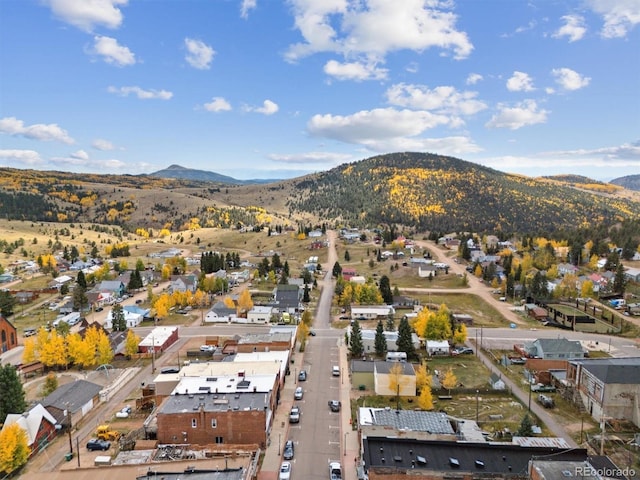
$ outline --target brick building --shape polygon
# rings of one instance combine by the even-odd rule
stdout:
[[[18,345],[17,335],[17,331],[15,327],[10,321],[0,314],[0,342],[1,352],[5,352],[14,348]]]

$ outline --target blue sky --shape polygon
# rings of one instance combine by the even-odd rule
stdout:
[[[150,173],[174,164],[221,173],[240,179],[293,177],[389,152],[418,151],[449,155],[504,171],[527,175],[580,174],[602,181],[640,172],[640,0],[0,0],[0,166],[78,172],[129,174]]]

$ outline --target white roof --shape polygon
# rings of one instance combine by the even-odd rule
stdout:
[[[57,424],[55,418],[47,411],[43,405],[39,403],[30,410],[21,414],[8,414],[2,429],[3,429],[16,422],[26,433],[29,447],[35,442],[42,420],[45,419],[53,425]]]
[[[231,393],[254,392],[267,393],[272,390],[276,380],[277,374],[264,374],[260,375],[240,376],[236,374],[232,375],[221,375],[209,377],[181,377],[179,382],[172,392],[172,395],[183,394],[196,394],[209,391],[212,393]]]
[[[155,327],[153,331],[148,334],[140,343],[140,346],[150,347],[163,346],[167,339],[179,328],[175,326],[171,327],[167,326],[168,327]]]
[[[428,349],[429,348],[449,348],[449,342],[445,340],[441,341],[431,340],[427,340],[426,344]]]

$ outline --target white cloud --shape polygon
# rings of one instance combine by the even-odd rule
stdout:
[[[327,114],[323,115],[314,115],[307,124],[308,131],[311,135],[329,138],[355,144],[371,145],[380,140],[386,140],[398,137],[416,136],[428,129],[447,124],[449,120],[446,116],[433,114],[426,111],[399,110],[392,108],[361,111],[349,116],[343,116]]]
[[[106,63],[122,67],[123,66],[127,66],[134,65],[136,62],[135,56],[127,47],[119,45],[116,39],[104,36],[95,36],[93,48],[90,51],[91,54],[101,56]]]
[[[353,156],[349,154],[345,154],[325,152],[304,152],[306,153],[292,154],[271,154],[267,157],[274,161],[290,164],[330,164],[332,165],[347,162],[353,159]]]
[[[251,10],[256,8],[257,4],[256,0],[242,0],[241,7],[241,15],[240,13],[241,18],[246,19],[248,18],[249,12]]]
[[[505,104],[498,104],[498,113],[492,116],[489,122],[484,125],[489,128],[507,128],[512,130],[516,130],[522,127],[546,122],[548,111],[539,109],[535,101],[531,100],[526,100],[511,108]]]
[[[68,144],[73,144],[74,140],[69,136],[67,132],[56,124],[37,124],[25,126],[23,121],[19,120],[14,117],[5,117],[0,120],[0,133],[4,133],[13,136],[22,136],[31,139],[43,141],[59,141]]]
[[[353,80],[357,81],[370,80],[383,80],[387,78],[388,70],[378,68],[373,64],[367,64],[360,62],[349,62],[341,63],[334,60],[329,60],[324,67],[324,72],[329,75],[339,80]]]
[[[128,165],[124,162],[116,159],[91,159],[87,153],[81,150],[72,153],[65,157],[53,157],[49,160],[52,164],[65,167],[72,166],[78,166],[102,172],[123,169]]]
[[[553,69],[551,73],[555,78],[556,83],[561,86],[565,90],[569,90],[571,91],[583,88],[589,85],[591,78],[583,76],[576,72],[568,68],[560,68],[558,69]]]
[[[434,111],[438,113],[455,115],[459,114],[464,115],[472,115],[487,108],[486,104],[476,99],[477,93],[468,91],[458,92],[454,87],[448,86],[441,86],[431,89],[423,85],[414,85],[401,83],[391,86],[385,93],[388,102],[392,105],[417,109]]]
[[[374,0],[366,2],[348,2],[344,0],[291,0],[296,27],[300,32],[305,41],[290,46],[285,56],[288,60],[293,61],[320,52],[332,52],[351,57],[363,55],[371,59],[383,60],[387,53],[405,49],[420,51],[435,47],[452,53],[455,59],[467,58],[474,49],[465,32],[458,31],[455,26],[458,17],[450,11],[453,2],[435,0],[428,2],[421,0]]]
[[[624,37],[634,28],[640,23],[640,3],[636,0],[585,0],[586,5],[592,9],[595,13],[600,14],[603,18],[604,24],[601,31],[601,36],[605,38],[620,38]]]
[[[173,96],[173,93],[165,90],[145,90],[137,86],[127,86],[118,88],[110,85],[107,89],[108,92],[124,97],[126,97],[132,94],[143,100],[150,99],[170,100]]]
[[[452,136],[454,137],[432,138],[400,137],[386,140],[374,141],[367,144],[368,149],[379,153],[405,151],[417,151],[436,152],[442,155],[459,156],[465,154],[476,153],[483,150],[469,138],[464,136]]]
[[[265,115],[271,115],[275,113],[279,110],[279,106],[273,101],[267,99],[263,103],[263,107],[254,107],[245,105],[243,108],[244,111],[251,112],[261,113]]]
[[[105,151],[110,151],[115,149],[115,146],[110,142],[106,140],[102,139],[97,139],[92,142],[92,147],[98,150]]]
[[[213,112],[230,111],[232,108],[229,102],[222,97],[213,97],[211,102],[203,104],[203,108],[208,111]]]
[[[75,152],[70,154],[70,157],[73,158],[80,160],[88,160],[89,158],[89,156],[86,151],[82,150],[79,150]]]
[[[479,74],[475,73],[471,73],[467,78],[466,80],[466,84],[469,85],[474,85],[479,82],[483,80],[483,76]]]
[[[577,15],[567,15],[560,18],[565,22],[552,36],[555,38],[559,38],[568,37],[569,42],[574,42],[582,39],[586,33],[586,29],[584,25],[584,17]]]
[[[514,71],[513,75],[507,81],[506,86],[509,91],[530,91],[534,90],[533,82],[530,76],[524,72]]]
[[[640,167],[640,145],[624,144],[622,145],[589,150],[585,149],[541,152],[526,156],[518,157],[514,156],[492,157],[476,160],[479,163],[503,171],[514,171],[523,172],[530,169],[530,175],[537,176],[542,170],[545,174],[555,174],[571,172],[582,172],[593,179],[595,174],[604,179],[611,179],[617,176],[616,169]]]
[[[30,165],[35,165],[42,164],[43,162],[38,152],[31,150],[12,150],[9,149],[5,150],[0,150],[0,160],[5,160],[10,162],[14,162],[19,164]]]
[[[123,18],[122,13],[117,6],[127,6],[128,0],[44,0],[45,4],[50,7],[55,16],[59,18],[63,21],[87,32],[91,32],[96,26],[101,26],[112,29],[116,29],[121,25]]]
[[[216,52],[202,41],[188,38],[185,38],[185,46],[188,53],[184,59],[193,67],[197,69],[204,70],[210,69],[212,59]]]

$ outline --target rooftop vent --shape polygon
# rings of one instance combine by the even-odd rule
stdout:
[[[398,455],[397,455],[393,457],[395,462],[402,462],[402,457]]]
[[[428,462],[426,458],[427,457],[425,457],[418,455],[416,456],[416,460],[419,464],[426,465]]]
[[[483,469],[485,466],[484,462],[480,460],[475,460],[475,464],[476,468]]]
[[[449,457],[449,462],[450,466],[454,468],[458,468],[460,467],[460,463],[458,459],[453,457]]]

